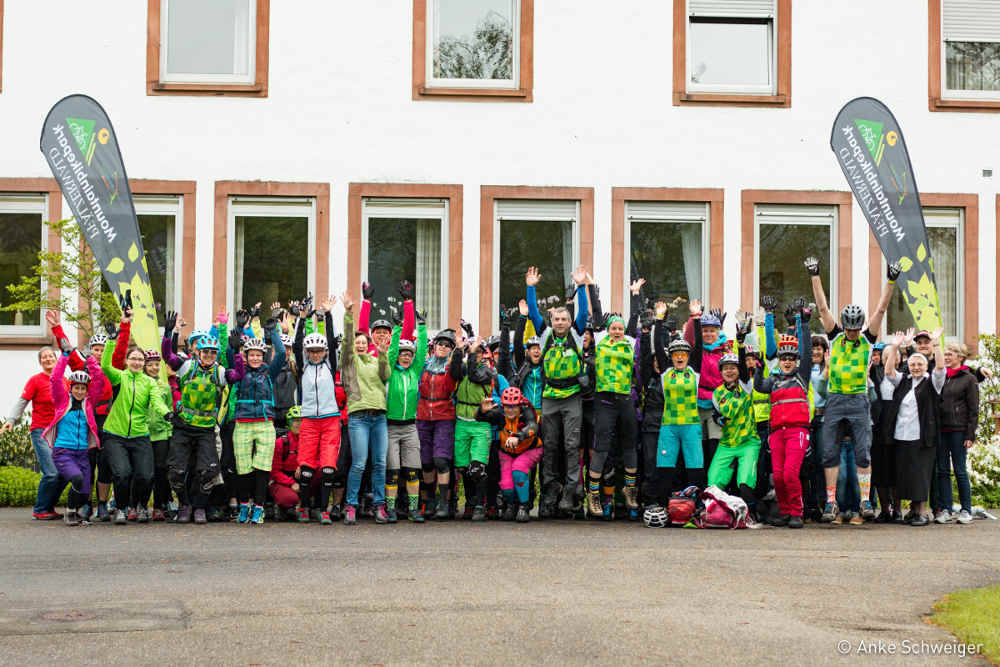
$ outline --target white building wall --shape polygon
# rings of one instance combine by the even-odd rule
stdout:
[[[212,312],[214,185],[217,180],[319,181],[331,183],[331,292],[339,293],[346,285],[348,183],[377,181],[463,184],[463,243],[463,314],[473,320],[479,309],[479,185],[555,185],[595,187],[595,277],[607,285],[611,268],[611,189],[614,185],[725,188],[725,310],[735,312],[740,306],[740,267],[741,189],[849,189],[828,146],[832,120],[842,104],[859,94],[879,97],[894,111],[904,131],[921,191],[979,194],[981,331],[995,330],[995,180],[980,177],[982,168],[1000,169],[996,114],[930,113],[927,107],[927,3],[904,0],[830,3],[826,0],[795,0],[792,8],[792,108],[678,107],[672,104],[672,3],[665,1],[538,0],[535,4],[533,104],[411,100],[412,0],[367,2],[271,1],[269,95],[266,99],[145,95],[146,3],[136,0],[77,3],[5,0],[3,22],[2,142],[0,177],[50,176],[37,144],[40,125],[50,106],[65,94],[82,91],[100,100],[112,118],[131,178],[194,180],[197,184],[197,247],[183,271],[194,269],[196,326],[208,325]],[[868,304],[868,233],[863,214],[854,204],[853,300]],[[0,352],[0,362],[9,381],[0,387],[0,407],[10,404],[36,363],[31,352]]]

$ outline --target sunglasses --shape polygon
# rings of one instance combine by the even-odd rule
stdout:
[[[446,347],[449,349],[454,349],[455,346],[452,343],[444,341],[440,341],[442,342],[438,342],[434,343],[438,346],[441,346]]]

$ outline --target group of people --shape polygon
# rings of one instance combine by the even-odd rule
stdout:
[[[361,303],[342,293],[343,335],[337,335],[333,315],[338,298],[274,303],[264,316],[259,305],[230,316],[221,307],[210,330],[192,330],[182,343],[177,313],[166,313],[160,349],[140,349],[131,338],[131,295],[123,295],[121,323],[91,337],[87,351],[75,349],[52,311],[45,316],[58,346],[39,351],[42,372],[30,379],[3,428],[10,429],[31,402],[31,437],[42,474],[33,516],[67,523],[230,520],[251,525],[274,519],[353,525],[364,515],[379,523],[452,519],[530,521],[536,505],[538,518],[626,518],[662,526],[671,498],[710,486],[742,499],[754,523],[801,528],[807,520],[835,523],[904,522],[914,526],[971,520],[971,494],[965,454],[974,443],[978,419],[978,385],[986,371],[969,369],[963,344],[942,342],[942,331],[896,332],[880,342],[877,337],[901,267],[891,264],[880,301],[869,319],[859,305],[847,305],[836,318],[827,305],[817,259],[803,262],[812,280],[813,304],[803,297],[786,306],[784,330],[776,322],[777,300],[763,295],[759,311],[736,316],[735,341],[722,332],[727,314],[691,299],[688,320],[679,323],[662,300],[651,304],[642,294],[644,279],[632,282],[630,319],[603,311],[597,286],[583,267],[574,269],[565,304],[540,312],[536,289],[541,276],[533,266],[527,271],[525,296],[514,310],[502,310],[498,334],[478,337],[468,323],[429,334],[410,282],[402,282],[400,309],[388,319],[373,319],[372,288],[366,282]],[[55,513],[55,504],[69,484],[65,515]],[[959,509],[952,514],[952,469],[959,492]],[[811,334],[816,317],[827,335]]]

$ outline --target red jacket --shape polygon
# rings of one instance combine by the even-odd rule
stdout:
[[[283,436],[276,438],[270,478],[272,483],[290,487],[295,483],[294,473],[298,465],[298,437],[290,431]]]
[[[438,364],[432,364],[433,357],[429,359],[423,370],[418,386],[419,395],[417,407],[416,419],[434,421],[454,420],[456,415],[453,395],[463,375],[462,352],[457,347],[450,360],[442,366]]]
[[[108,414],[113,398],[113,389],[110,382],[104,382],[101,395],[93,405],[95,415],[104,416]],[[69,365],[72,371],[82,370],[86,370],[86,363],[84,357],[80,355],[77,349],[74,348],[69,358]],[[59,347],[62,347],[62,340],[69,341],[61,325],[57,325],[51,329]],[[114,366],[120,369],[124,367],[123,363],[121,366]],[[101,359],[97,359],[98,365]]]

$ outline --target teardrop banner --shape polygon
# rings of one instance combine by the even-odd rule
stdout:
[[[134,204],[118,143],[111,123],[105,111],[97,101],[86,95],[76,94],[65,97],[54,105],[45,119],[40,139],[40,148],[71,208],[74,217],[108,284],[117,297],[131,289],[133,305],[132,339],[143,349],[159,349],[158,328],[150,281]]]
[[[859,97],[847,103],[836,116],[831,135],[831,147],[888,263],[898,262],[903,270],[897,282],[918,329],[932,331],[942,326],[939,301],[925,224],[912,166],[900,127],[890,110],[879,100],[869,97]]]

